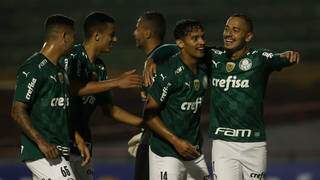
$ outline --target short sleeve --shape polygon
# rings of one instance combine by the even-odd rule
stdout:
[[[82,82],[87,80],[85,76],[86,72],[85,65],[79,56],[79,55],[71,53],[68,57],[64,59],[64,68],[66,71],[70,80],[78,80]]]
[[[260,51],[261,55],[261,58],[264,60],[267,67],[269,69],[272,71],[279,71],[283,68],[291,65],[291,63],[287,60],[283,58],[280,57],[280,54],[279,54],[272,52],[269,50],[263,49],[265,50]]]
[[[14,100],[19,101],[29,105],[32,105],[35,101],[38,95],[42,82],[41,72],[39,70],[37,66],[34,66],[30,64],[31,65],[24,66],[19,69],[17,73],[17,77],[15,93]]]
[[[168,100],[168,96],[172,93],[175,85],[174,80],[171,74],[164,70],[164,67],[160,65],[154,78],[154,82],[150,88],[148,90],[148,94],[159,104],[157,105],[161,105],[164,103]]]

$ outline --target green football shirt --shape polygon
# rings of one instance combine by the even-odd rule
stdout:
[[[269,75],[273,70],[281,70],[283,67],[291,65],[289,61],[280,58],[279,54],[276,54],[265,49],[250,49],[248,53],[242,58],[235,60],[231,60],[227,55],[225,51],[211,49],[211,60],[212,64],[211,75],[211,95],[210,118],[209,136],[214,139],[218,139],[237,142],[258,142],[266,140],[264,120],[263,119],[263,102]]]
[[[107,75],[106,68],[102,60],[98,58],[92,64],[90,61],[83,45],[79,44],[75,45],[70,54],[67,58],[61,60],[61,64],[65,69],[69,77],[70,81],[77,81],[83,84],[87,83],[91,81],[100,81],[108,79]],[[87,143],[90,149],[92,149],[92,145],[91,132],[89,126],[89,121],[92,114],[98,105],[108,104],[112,103],[112,97],[110,91],[105,92],[91,95],[83,96],[71,96],[70,105],[71,103],[71,108],[70,116],[73,129],[77,130]],[[78,150],[72,141],[71,144],[71,152],[79,154]]]
[[[211,67],[210,78],[211,99],[210,104],[210,120],[209,137],[216,139],[220,139],[228,141],[243,142],[258,142],[266,140],[264,120],[263,119],[263,101],[269,76],[274,71],[278,71],[285,67],[290,65],[290,62],[281,58],[278,54],[265,49],[251,49],[243,58],[233,61],[229,59],[226,53],[223,49],[209,48],[204,61],[209,62]],[[164,51],[157,51],[151,58],[157,61],[167,60],[161,57],[169,57],[176,53],[177,49],[176,45],[172,44],[163,45]]]
[[[196,147],[199,152],[201,151],[202,142],[202,138],[200,130],[200,110],[207,85],[207,77],[203,68],[199,67],[197,74],[193,74],[191,70],[183,63],[178,54],[177,54],[168,61],[158,66],[157,71],[153,85],[148,90],[149,95],[157,102],[161,109],[159,114],[160,118],[168,129],[169,129],[177,136],[188,141]],[[150,141],[150,146],[153,152],[161,156],[169,156],[184,159],[175,149],[170,143],[158,135],[154,133]]]
[[[64,156],[69,154],[68,142],[69,142],[68,120],[69,92],[69,84],[67,76],[62,68],[50,62],[45,56],[40,53],[35,53],[20,66],[17,73],[17,78],[14,101],[22,102],[28,106],[30,114],[32,126],[50,143],[55,144],[60,151],[61,151]],[[31,140],[28,136],[22,133],[21,140],[21,156],[23,161],[30,160],[36,160],[44,157],[35,142]]]

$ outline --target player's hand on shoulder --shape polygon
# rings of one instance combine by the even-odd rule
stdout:
[[[155,73],[156,73],[156,65],[152,59],[147,59],[145,62],[143,73],[143,77],[145,86],[151,86],[153,82],[153,78]]]
[[[300,61],[300,53],[296,51],[286,51],[281,53],[280,52],[280,57],[283,58],[287,59],[287,60],[291,62],[289,63],[294,63],[298,64]]]
[[[59,152],[55,145],[51,144],[44,140],[42,140],[37,143],[40,150],[45,156],[48,159],[54,159],[59,157]]]
[[[178,139],[173,145],[180,155],[187,159],[194,159],[200,156],[200,154],[192,144],[191,144],[187,141],[182,139]]]
[[[124,89],[128,88],[132,88],[141,87],[143,82],[142,83],[142,79],[141,75],[136,74],[136,70],[134,69],[129,71],[128,71],[124,73],[118,78],[117,77],[117,82],[118,88]]]

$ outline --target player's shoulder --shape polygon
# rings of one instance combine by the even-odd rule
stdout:
[[[180,59],[179,54],[178,54],[171,56],[168,61],[166,61],[158,65],[157,66],[157,72],[161,73],[165,73],[166,74],[170,77],[174,78],[174,76],[177,76],[184,68],[182,64],[180,62],[179,64]]]
[[[26,70],[29,70],[34,72],[38,72],[44,69],[48,65],[49,61],[45,56],[38,52],[36,53],[33,54],[33,55],[26,59],[26,61],[22,63],[18,69],[18,73],[20,71]]]
[[[77,44],[76,46],[75,44],[66,58],[67,59],[69,60],[67,61],[82,61],[82,60],[87,58],[87,54],[82,44]]]
[[[214,55],[224,55],[226,52],[224,48],[223,47],[213,46],[206,46],[205,49],[206,52],[209,53],[213,54]]]
[[[166,51],[170,51],[179,52],[180,50],[176,44],[164,44],[160,46],[153,51],[155,52]]]

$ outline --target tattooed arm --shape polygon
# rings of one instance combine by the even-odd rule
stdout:
[[[21,128],[25,135],[26,135],[37,144],[40,150],[45,156],[46,158],[51,159],[57,158],[59,156],[59,152],[58,151],[54,145],[47,142],[39,132],[32,126],[31,119],[28,112],[28,107],[27,105],[23,103],[18,101],[14,101],[11,112],[11,116],[19,126]]]

